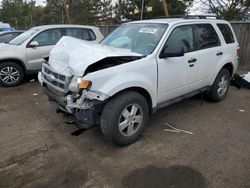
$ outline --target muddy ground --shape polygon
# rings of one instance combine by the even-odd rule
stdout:
[[[56,114],[52,106],[47,100],[38,82],[29,82],[14,88],[0,88],[0,188],[15,187],[92,187],[117,188],[122,187],[145,188],[150,187],[201,188],[205,187],[220,188],[239,188],[250,187],[250,90],[230,88],[227,98],[223,102],[213,103],[205,101],[201,107],[200,97],[197,96],[159,111],[152,117],[144,135],[139,141],[129,147],[118,147],[112,144],[102,136],[98,127],[90,129],[77,136],[70,134],[78,129],[73,125],[66,124],[61,114]],[[193,132],[193,135],[184,133],[176,133],[165,131],[164,121],[178,128]]]

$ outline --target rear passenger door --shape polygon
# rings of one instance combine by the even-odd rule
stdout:
[[[238,64],[239,52],[239,45],[233,33],[232,28],[229,24],[225,23],[218,23],[217,25],[223,37],[222,41],[223,55],[223,65],[226,61],[226,63],[231,62],[235,65],[235,68]]]
[[[217,33],[213,25],[209,24],[205,23],[207,24],[194,24],[196,42],[197,44],[197,48],[196,55],[199,62],[200,67],[199,72],[197,75],[199,81],[198,81],[194,87],[198,89],[205,86],[209,85],[210,77],[218,63],[222,57],[224,52],[221,48],[221,43]]]

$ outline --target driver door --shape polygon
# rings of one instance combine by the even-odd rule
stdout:
[[[55,44],[59,41],[62,36],[62,32],[61,29],[49,29],[40,33],[30,41],[30,42],[27,46],[26,51],[27,55],[27,59],[29,64],[32,68],[33,70],[37,70],[41,69],[43,58],[44,57],[49,55],[49,53]],[[32,41],[36,41],[39,45],[36,47],[32,47],[29,45]]]
[[[167,48],[171,47],[172,49],[177,48],[184,47],[184,56],[178,57],[157,58],[158,68],[158,103],[162,103],[166,101],[183,95],[186,93],[190,92],[190,88],[192,90],[189,86],[196,82],[198,78],[199,70],[199,65],[196,57],[195,46],[194,34],[192,25],[186,25],[182,26],[178,26],[173,29],[162,50],[162,52]]]

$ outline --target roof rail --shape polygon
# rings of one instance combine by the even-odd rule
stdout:
[[[218,19],[222,19],[222,16],[214,15],[169,15],[171,16],[166,16],[154,17],[150,19],[155,19],[170,18],[176,18],[191,19],[206,19],[211,18]]]

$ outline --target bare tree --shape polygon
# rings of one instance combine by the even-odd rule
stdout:
[[[224,19],[231,20],[241,20],[245,18],[247,13],[250,11],[249,9],[250,7],[250,0],[201,0],[202,3],[209,7],[209,11],[210,13],[214,13],[218,15],[220,15],[224,17]]]

